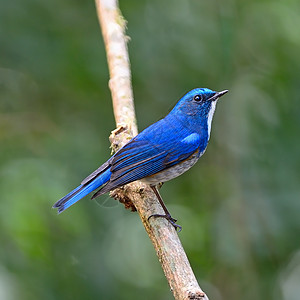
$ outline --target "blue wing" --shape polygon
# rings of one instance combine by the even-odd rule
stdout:
[[[111,176],[109,182],[92,197],[94,198],[115,188],[160,172],[187,159],[192,155],[198,151],[201,143],[201,136],[197,133],[191,132],[178,122],[171,122],[165,118],[148,127],[116,153],[110,160],[110,168]]]

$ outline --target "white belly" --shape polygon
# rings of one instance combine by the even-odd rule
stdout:
[[[142,181],[150,185],[156,185],[159,183],[165,182],[177,177],[185,172],[191,168],[198,160],[203,153],[202,152],[200,156],[199,155],[198,153],[193,155],[190,159],[184,161],[179,164],[169,168],[165,170],[155,174],[147,177],[141,180]]]

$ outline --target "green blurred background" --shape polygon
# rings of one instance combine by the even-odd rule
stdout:
[[[180,237],[200,284],[212,300],[231,299],[299,299],[300,289],[300,143],[299,139],[300,119],[300,0],[232,0],[224,1],[174,0],[120,1],[120,7],[128,23],[129,46],[137,117],[140,130],[164,116],[185,92],[195,87],[207,87],[215,90],[230,89],[229,93],[220,101],[214,119],[210,144],[207,152],[196,166],[184,175],[164,185],[162,194],[169,209],[183,227]],[[93,1],[2,0],[0,4],[0,287],[0,299],[173,299],[168,286],[149,240],[136,213],[127,212],[122,205],[104,195],[97,201],[83,200],[60,216],[50,207],[110,156],[108,136],[115,126],[109,89],[106,57]]]

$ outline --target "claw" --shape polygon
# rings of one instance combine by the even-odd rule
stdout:
[[[172,218],[170,214],[154,214],[148,217],[148,222],[151,217],[161,217],[166,219],[172,224],[176,231],[177,231],[178,228],[178,233],[181,232],[182,228],[182,226],[181,226],[177,224],[176,225],[177,220],[173,218]]]

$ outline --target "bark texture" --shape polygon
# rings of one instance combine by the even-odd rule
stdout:
[[[201,289],[191,268],[190,264],[176,232],[173,226],[166,220],[162,218],[150,218],[149,222],[147,218],[153,214],[162,214],[164,213],[155,195],[149,186],[143,183],[138,181],[117,189],[111,192],[111,196],[123,203],[125,207],[133,210],[137,210],[148,235],[151,240],[156,252],[175,299],[181,300],[185,299],[209,299]],[[128,37],[125,35],[126,23],[119,9],[117,0],[96,0],[97,11],[105,44],[110,75],[109,86],[111,91],[115,118],[117,127],[111,134],[110,139],[114,151],[120,148],[138,133],[137,129],[132,90],[130,66],[127,48]]]

